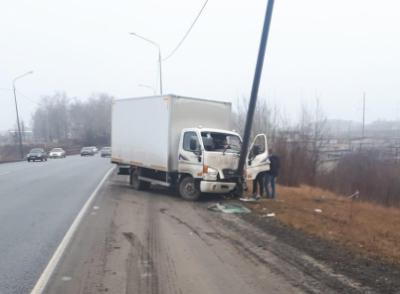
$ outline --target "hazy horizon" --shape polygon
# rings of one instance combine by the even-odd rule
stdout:
[[[17,81],[18,99],[22,119],[28,123],[40,97],[52,94],[56,91],[65,91],[68,96],[84,99],[94,93],[105,92],[118,98],[151,95],[152,91],[137,85],[146,84],[158,89],[157,50],[147,43],[130,35],[129,32],[135,32],[160,43],[164,57],[175,47],[203,4],[203,0],[189,1],[180,0],[160,1],[154,0],[133,2],[125,0],[113,1],[37,1],[18,0],[7,1],[0,13],[0,34],[3,45],[0,49],[0,110],[0,130],[7,130],[15,126],[15,112],[11,88],[13,78],[32,69],[34,74]],[[381,1],[379,5],[369,0],[324,2],[307,0],[300,2],[276,0],[260,93],[260,97],[277,106],[290,118],[296,118],[302,103],[313,105],[317,97],[328,118],[361,121],[362,95],[366,91],[367,103],[367,123],[380,119],[397,120],[400,116],[400,102],[396,95],[400,66],[400,19],[396,16],[400,4],[395,1]],[[249,96],[266,2],[254,1],[239,2],[210,0],[197,24],[178,52],[170,59],[163,63],[164,93],[175,93],[181,95],[234,101],[243,96]]]

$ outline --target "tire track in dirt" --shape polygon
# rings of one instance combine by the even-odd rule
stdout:
[[[233,233],[233,237],[223,233],[220,237],[224,238],[245,255],[249,255],[283,276],[294,285],[300,287],[305,291],[311,293],[330,293],[352,293],[357,294],[376,293],[368,287],[364,287],[347,277],[333,272],[333,270],[307,255],[290,246],[279,241],[254,227],[249,228],[247,224],[238,217],[230,215],[221,215],[216,216],[213,227],[221,232],[227,231]],[[268,263],[268,259],[263,257],[267,253],[275,256],[276,260]]]
[[[346,277],[334,273],[330,270],[311,258],[284,244],[281,244],[273,238],[264,238],[255,236],[249,228],[238,228],[232,229],[238,221],[234,216],[228,217],[229,220],[219,215],[206,213],[200,209],[195,209],[199,215],[215,231],[202,231],[201,228],[195,228],[186,221],[163,208],[159,211],[190,230],[202,241],[208,246],[213,246],[213,241],[228,243],[239,255],[248,260],[256,266],[264,266],[270,269],[274,273],[285,278],[289,283],[307,293],[355,293],[359,294],[363,293],[375,293],[367,287],[361,287],[356,283]],[[216,216],[212,221],[209,216]],[[273,242],[267,241],[273,239]]]

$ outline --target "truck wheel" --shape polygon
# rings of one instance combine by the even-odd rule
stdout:
[[[197,200],[200,196],[200,192],[194,181],[193,177],[189,176],[185,177],[180,181],[178,189],[179,189],[179,193],[182,198],[186,200],[193,201]]]
[[[139,179],[139,170],[137,169],[133,170],[132,169],[130,176],[130,183],[132,187],[136,190],[145,190],[150,188],[150,184],[151,183],[140,180]]]

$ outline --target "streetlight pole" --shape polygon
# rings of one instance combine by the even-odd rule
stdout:
[[[29,71],[13,79],[13,88],[14,98],[16,113],[17,120],[18,136],[19,143],[20,155],[21,159],[25,158],[24,157],[23,152],[22,137],[20,124],[18,107],[17,100],[16,92],[16,88],[15,84],[17,80],[28,75],[33,73],[33,71]]]
[[[159,87],[160,95],[163,95],[163,91],[162,76],[162,59],[161,48],[159,44],[149,39],[137,34],[132,32],[132,33],[129,34],[137,37],[151,44],[157,48],[158,49],[158,53],[159,71]]]
[[[159,61],[159,79],[160,93],[161,97],[163,95],[163,91],[162,76],[162,62],[161,49],[158,45],[158,48],[159,52],[158,50],[159,55],[158,53]]]

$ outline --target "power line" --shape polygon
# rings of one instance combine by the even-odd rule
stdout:
[[[17,90],[15,91],[25,99],[31,102],[32,103],[37,104],[35,105],[40,105],[39,103],[28,97],[19,91]],[[6,88],[5,88],[0,88],[1,91],[10,91],[10,92],[14,90]]]
[[[206,0],[203,5],[196,17],[189,28],[186,32],[181,40],[178,44],[171,52],[168,56],[163,59],[163,61],[165,61],[174,55],[174,54],[179,48],[185,40],[191,31],[194,26],[201,15],[207,4],[209,0]]]
[[[16,92],[20,95],[25,99],[30,102],[39,106],[40,106],[40,103],[37,102],[30,98],[24,94],[17,90]]]

